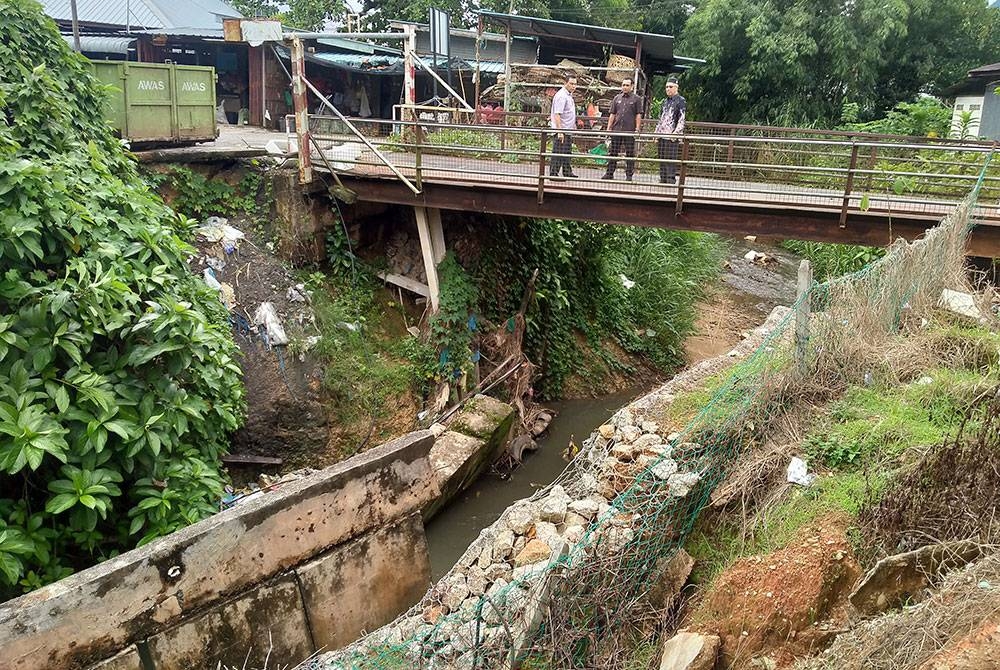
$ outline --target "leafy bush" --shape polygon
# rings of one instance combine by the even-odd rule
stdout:
[[[249,171],[237,185],[233,186],[219,179],[210,178],[183,165],[171,165],[163,171],[147,173],[146,178],[152,185],[158,187],[168,186],[172,196],[171,205],[174,210],[184,215],[201,220],[210,215],[230,215],[253,212],[257,206],[257,198],[262,179],[260,173],[254,170]]]
[[[856,103],[845,103],[842,115],[845,122],[839,129],[889,135],[899,135],[921,137],[948,137],[953,110],[935,98],[922,97],[913,102],[900,102],[882,118],[863,123],[855,122],[859,114]]]
[[[0,564],[0,599],[45,583],[213,514],[223,487],[218,460],[243,414],[243,389],[225,312],[216,296],[189,272],[184,261],[191,248],[181,240],[194,223],[178,216],[151,192],[102,119],[103,95],[84,58],[74,55],[35,1],[0,0],[0,109],[0,303],[0,497]]]
[[[439,353],[439,371],[443,378],[451,381],[461,376],[463,372],[467,372],[472,363],[472,355],[471,346],[473,334],[477,326],[474,314],[478,296],[477,288],[463,268],[459,265],[453,254],[448,253],[438,266],[440,277],[440,296],[439,309],[430,319],[431,342]]]
[[[883,248],[856,245],[838,244],[789,240],[784,242],[781,246],[810,261],[814,277],[820,281],[857,271],[886,254]]]
[[[581,334],[592,349],[600,351],[603,337],[613,339],[628,351],[646,356],[664,369],[680,362],[682,340],[693,327],[694,307],[708,279],[718,271],[722,251],[718,239],[710,235],[653,229],[641,229],[572,221],[504,219],[492,224],[476,274],[481,291],[480,308],[492,323],[501,323],[518,310],[525,287],[534,269],[539,268],[534,304],[528,309],[525,342],[528,357],[541,367],[535,389],[544,398],[558,397],[568,376],[581,370],[581,355],[577,337]]]

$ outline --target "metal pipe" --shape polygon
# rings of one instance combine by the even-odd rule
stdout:
[[[294,38],[305,39],[339,38],[350,39],[373,39],[396,40],[405,40],[407,36],[405,32],[394,32],[384,33],[362,32],[347,33],[341,32],[304,32],[292,31],[281,34],[285,40],[290,40]]]
[[[383,162],[415,195],[419,195],[421,191],[408,179],[362,134],[357,129],[319,90],[315,88],[308,79],[302,76],[302,80],[309,89],[335,112],[336,116]]]
[[[414,52],[413,57],[414,61],[422,67],[426,71],[454,97],[461,103],[465,111],[473,112],[476,110],[468,104],[461,95],[456,92],[446,83],[440,77],[435,71],[431,68]]]
[[[76,0],[70,0],[72,30],[74,49],[78,54],[82,51],[81,44],[77,5]]]

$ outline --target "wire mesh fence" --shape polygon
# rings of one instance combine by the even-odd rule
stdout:
[[[917,327],[939,301],[943,288],[965,286],[963,262],[967,235],[982,213],[977,205],[989,160],[969,193],[936,227],[914,243],[896,242],[884,257],[856,273],[824,283],[813,283],[752,353],[729,370],[710,399],[680,433],[662,437],[649,403],[627,406],[584,442],[582,451],[558,479],[529,500],[514,504],[471,545],[450,573],[405,615],[347,648],[309,662],[308,667],[360,670],[406,668],[595,668],[615,670],[636,666],[637,640],[645,634],[642,624],[654,610],[651,586],[688,535],[715,486],[720,483],[739,454],[762,439],[796,397],[811,388],[834,389],[861,382],[884,362],[891,339]]]

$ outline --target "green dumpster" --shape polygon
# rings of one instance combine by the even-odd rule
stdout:
[[[215,115],[215,68],[172,64],[96,61],[92,63],[97,79],[114,88],[108,100],[106,115],[109,122],[122,138],[136,144],[163,143],[188,143],[213,140],[218,136]]]

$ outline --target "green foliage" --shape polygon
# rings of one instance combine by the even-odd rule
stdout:
[[[938,444],[955,431],[963,419],[967,405],[985,386],[985,380],[979,372],[939,369],[928,372],[923,381],[896,388],[853,387],[831,408],[830,419],[806,438],[806,450],[812,459],[833,468],[846,469],[859,467],[866,464],[895,460],[908,449]]]
[[[225,312],[217,298],[187,268],[185,260],[192,248],[181,240],[194,223],[175,214],[153,194],[103,122],[101,91],[82,58],[73,54],[36,2],[0,0],[0,102],[6,121],[0,124],[0,377],[0,599],[37,586],[211,514],[223,489],[218,460],[243,415],[243,389]]]
[[[930,0],[867,0],[830,2],[826,0],[704,0],[687,22],[676,51],[708,61],[692,70],[685,84],[686,94],[701,118],[723,122],[771,122],[776,125],[793,125],[810,122],[837,123],[845,101],[858,103],[857,122],[878,117],[901,101],[914,100],[919,92],[941,95],[945,89],[963,78],[968,69],[1000,60],[1000,11],[978,0],[957,0],[944,7]]]
[[[228,216],[243,213],[253,213],[257,208],[257,199],[261,183],[261,174],[254,170],[249,171],[237,185],[233,186],[221,180],[207,177],[202,174],[182,165],[172,165],[163,172],[148,173],[146,178],[153,185],[160,188],[167,185],[173,196],[171,204],[174,210],[185,216],[201,220],[211,215]]]
[[[439,354],[439,371],[443,378],[449,380],[457,379],[463,372],[467,372],[472,363],[472,352],[471,347],[473,335],[477,327],[474,313],[478,297],[478,290],[470,277],[458,263],[453,254],[448,253],[438,266],[440,287],[439,310],[430,319],[431,342]]]
[[[364,421],[375,422],[390,415],[397,406],[400,398],[410,392],[424,395],[437,371],[437,358],[433,348],[405,332],[398,335],[389,332],[386,326],[391,318],[385,307],[399,307],[395,302],[379,299],[388,295],[378,290],[369,276],[361,271],[356,280],[313,272],[308,283],[313,292],[312,297],[314,311],[321,336],[315,348],[324,363],[324,387],[330,395],[339,421],[350,430],[353,424]],[[367,424],[360,430],[367,432]]]
[[[539,269],[534,301],[528,308],[525,344],[529,358],[541,367],[535,390],[544,398],[558,397],[568,376],[579,370],[582,359],[577,337],[582,336],[592,350],[600,351],[602,338],[612,338],[627,350],[645,356],[664,368],[678,363],[683,339],[693,324],[693,308],[707,279],[717,270],[722,248],[713,236],[662,230],[619,227],[582,222],[538,220],[497,220],[483,244],[484,252],[475,273],[482,292],[479,306],[492,323],[502,323],[518,311],[527,282],[535,268]],[[626,289],[626,281],[636,284]]]
[[[357,264],[357,259],[353,253],[347,234],[342,225],[338,222],[327,230],[325,247],[328,271],[332,276],[347,280],[352,274],[352,270]]]
[[[845,105],[845,117],[840,129],[887,135],[894,135],[940,137],[947,137],[950,133],[952,110],[937,99],[928,97],[920,97],[914,102],[900,102],[884,117],[864,123],[857,123],[857,105]]]
[[[279,3],[268,0],[235,0],[232,5],[247,17],[256,17],[271,18],[280,21],[286,26],[304,30],[322,30],[326,21],[339,19],[346,9],[342,0],[289,0],[285,2]]]
[[[788,240],[783,242],[781,246],[810,261],[812,265],[814,277],[820,281],[857,271],[884,255],[885,250],[881,248],[856,245],[849,245]]]

